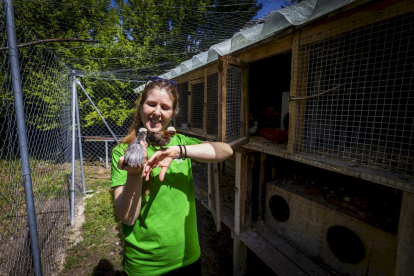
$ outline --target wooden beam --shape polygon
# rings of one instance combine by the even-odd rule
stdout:
[[[290,33],[279,38],[280,37],[273,38],[273,40],[257,46],[247,51],[244,51],[237,56],[239,59],[243,59],[245,62],[249,63],[270,57],[276,55],[291,51],[292,47],[292,34]]]
[[[218,163],[214,163],[213,166],[213,172],[214,192],[214,206],[216,221],[216,228],[217,232],[220,232],[221,230],[221,213],[220,202],[219,183],[219,177],[218,173],[219,173],[218,167]]]
[[[403,192],[402,202],[401,206],[399,223],[397,237],[396,261],[396,265],[394,275],[397,276],[414,275],[414,208],[414,194],[406,192]]]
[[[266,201],[265,203],[266,194],[265,196],[266,186],[266,178],[265,171],[267,158],[267,154],[261,152],[260,157],[260,165],[259,180],[258,201],[258,216],[257,221],[263,221],[264,217],[264,212]]]
[[[307,90],[307,79],[309,60],[310,59],[300,56],[300,43],[301,33],[299,31],[294,34],[292,44],[292,51],[290,96],[301,97],[306,96]],[[293,101],[289,103],[289,127],[287,152],[291,154],[301,150],[302,146],[302,138],[304,130],[304,126],[306,106],[306,100],[301,100],[299,101]]]
[[[220,113],[219,122],[219,128],[220,132],[219,133],[220,141],[225,142],[226,140],[226,118],[227,88],[227,63],[224,62],[224,58],[223,56],[219,56],[219,72],[220,70],[219,79],[220,79],[219,88],[221,90],[219,93],[219,115]]]
[[[235,207],[234,230],[234,234],[239,235],[244,226],[245,220],[245,207],[247,191],[247,173],[246,150],[242,148],[236,151],[235,188]]]
[[[246,269],[247,251],[248,251],[247,247],[241,240],[239,236],[235,235],[234,234],[233,241],[233,276],[241,276],[246,275]]]
[[[245,62],[240,59],[229,55],[225,55],[224,57],[224,61],[223,62],[227,64],[231,65],[235,67],[243,68],[247,68],[248,67],[248,63]]]
[[[207,192],[208,200],[208,208],[212,213],[212,204],[213,206],[212,200],[213,182],[213,172],[212,163],[207,163],[207,164],[208,186]],[[214,215],[213,218],[215,221]]]
[[[229,144],[233,150],[235,150],[241,147],[249,142],[248,138],[244,137],[242,138],[241,138],[237,140],[230,142]]]
[[[190,129],[191,121],[191,111],[192,107],[191,98],[192,90],[192,86],[190,81],[188,81],[188,110],[187,109],[188,115],[187,113],[188,118],[187,123],[188,121],[188,129]]]
[[[207,104],[208,100],[207,95],[207,78],[208,80],[207,70],[204,70],[204,95],[203,112],[203,136],[207,135]]]

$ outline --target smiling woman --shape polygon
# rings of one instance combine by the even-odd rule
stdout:
[[[149,135],[165,130],[172,118],[178,114],[178,95],[176,85],[170,80],[155,78],[146,85],[142,94],[138,100],[133,123],[123,143],[114,148],[112,156],[111,185],[114,191],[115,213],[122,222],[125,239],[124,270],[129,275],[162,275],[172,272],[176,275],[201,275],[200,250],[196,219],[195,203],[191,163],[191,159],[203,162],[220,162],[232,155],[232,148],[227,143],[211,142],[203,143],[198,139],[187,137],[181,134],[174,135],[167,146],[161,150],[142,141],[140,143],[149,159],[143,166],[131,167],[125,164],[124,155],[127,148],[136,138],[140,129],[145,128]]]

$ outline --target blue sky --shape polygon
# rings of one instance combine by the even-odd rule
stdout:
[[[265,16],[270,12],[275,10],[279,10],[281,7],[281,5],[284,5],[285,0],[260,0],[259,3],[260,1],[263,5],[263,8],[259,11],[257,16],[255,17],[259,18]]]

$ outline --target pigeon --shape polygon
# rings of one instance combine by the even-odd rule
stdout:
[[[170,143],[171,139],[176,133],[176,129],[173,127],[168,127],[167,130],[162,131],[158,132],[154,132],[150,134],[147,138],[148,143],[152,145],[154,147],[161,147],[161,149],[163,149],[162,147],[167,145]]]
[[[142,141],[146,142],[147,134],[147,129],[143,128],[140,128],[137,136],[133,142],[128,146],[124,155],[124,160],[126,164],[127,165],[131,167],[142,167],[146,162],[145,151],[145,147],[139,143]]]

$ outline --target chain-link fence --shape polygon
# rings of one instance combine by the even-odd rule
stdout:
[[[13,95],[11,69],[9,62],[9,53],[7,44],[4,2],[2,0],[0,10],[1,45],[0,60],[0,135],[1,139],[0,148],[0,207],[2,211],[0,215],[0,275],[34,275],[30,240],[24,182],[30,176],[32,181],[33,197],[36,216],[37,232],[43,275],[56,275],[67,240],[65,236],[70,227],[70,208],[72,185],[71,157],[72,153],[71,109],[71,83],[68,69],[54,54],[41,44],[18,48],[18,60],[20,64],[21,84],[28,144],[27,144],[31,174],[22,176],[21,158],[19,150],[15,102]],[[16,24],[17,44],[21,44],[38,40],[31,31]],[[82,194],[79,154],[76,150],[75,170],[76,174],[74,192],[78,200]]]
[[[120,142],[126,134],[132,122],[138,95],[132,90],[141,84],[139,82],[111,79],[99,79],[95,78],[79,77],[79,81],[82,85],[83,89],[78,85],[79,109],[81,124],[82,147],[84,162],[98,163],[97,162],[105,163],[108,168],[112,149],[117,143],[116,139],[112,136],[112,132]],[[116,120],[111,118],[117,118]]]

